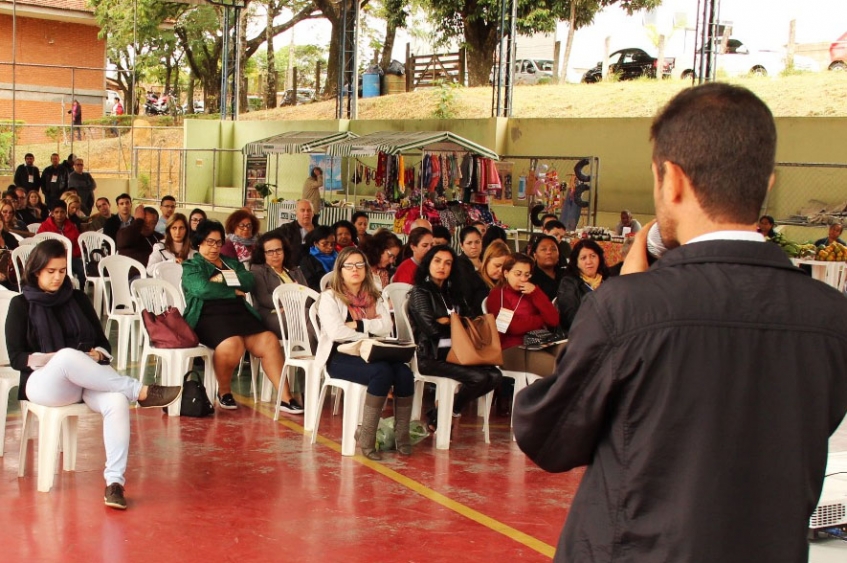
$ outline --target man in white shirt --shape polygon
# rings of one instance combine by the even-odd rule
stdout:
[[[160,206],[161,214],[155,229],[155,232],[164,235],[165,233],[167,222],[174,213],[176,208],[176,201],[174,197],[169,195],[167,195],[162,198]]]

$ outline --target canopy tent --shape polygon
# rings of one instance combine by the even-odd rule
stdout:
[[[399,132],[394,132],[378,132],[333,143],[325,147],[326,154],[334,156],[374,156],[381,152],[393,155],[403,154],[417,150],[440,151],[467,151],[492,160],[499,160],[498,154],[484,147],[450,132],[441,131]],[[307,150],[314,147],[311,143],[304,146]]]
[[[355,133],[349,132],[311,131],[291,131],[248,143],[243,148],[244,156],[264,156],[272,154],[295,154],[315,152],[323,152],[324,148],[334,143],[354,139],[358,137]]]

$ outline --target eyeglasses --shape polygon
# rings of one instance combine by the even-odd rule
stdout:
[[[316,245],[320,247],[332,247],[334,243],[332,240],[328,239],[324,239],[317,242]]]
[[[252,223],[241,223],[243,224],[238,224],[237,227],[239,229],[244,229],[244,230],[253,228],[252,227]]]
[[[352,270],[356,269],[360,270],[365,268],[366,264],[365,262],[359,262],[355,263],[346,263],[342,264],[342,268],[349,271],[354,271]]]
[[[271,256],[282,255],[284,251],[282,247],[274,249],[266,249],[265,252],[266,256]]]
[[[393,252],[389,250],[384,251],[386,252],[389,258],[395,258],[396,256],[397,255]]]
[[[160,206],[163,208],[172,209],[176,207],[174,204],[167,204]]]
[[[72,166],[84,166],[84,164],[82,163],[76,163]]]
[[[214,247],[222,247],[224,243],[223,242],[223,241],[219,239],[214,239],[208,238],[203,241],[206,245]]]

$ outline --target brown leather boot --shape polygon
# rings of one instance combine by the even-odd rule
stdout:
[[[395,441],[397,451],[402,455],[411,455],[412,451],[411,439],[409,434],[413,400],[413,395],[406,397],[395,397],[394,401],[395,431]]]
[[[365,402],[361,428],[359,433],[358,444],[361,449],[364,456],[372,460],[381,460],[382,456],[376,449],[376,434],[382,411],[385,403],[386,397],[372,395],[368,393]]]

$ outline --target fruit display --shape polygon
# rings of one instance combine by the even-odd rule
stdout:
[[[790,241],[784,237],[781,233],[777,233],[769,240],[779,245],[788,256],[794,258],[815,258],[818,250],[814,244],[808,243],[803,244]]]
[[[847,261],[847,247],[837,242],[833,242],[825,247],[818,249],[816,259],[820,261]]]

